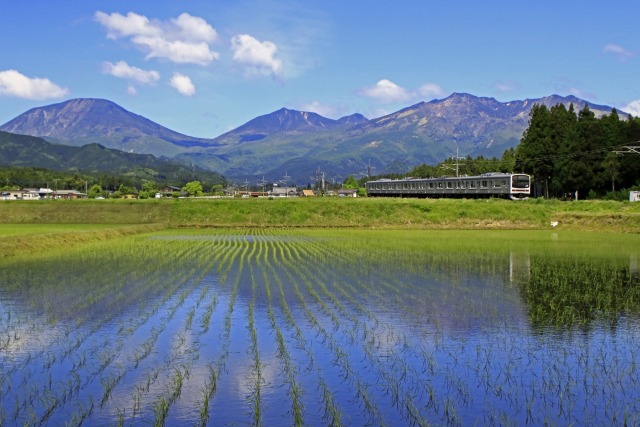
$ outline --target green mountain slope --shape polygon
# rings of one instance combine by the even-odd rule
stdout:
[[[171,179],[177,182],[184,182],[195,179],[202,179],[208,182],[223,182],[224,178],[217,173],[169,160],[156,158],[154,155],[126,153],[115,149],[110,149],[98,144],[89,144],[79,147],[55,144],[50,143],[41,138],[16,134],[0,131],[0,166],[11,167],[38,167],[62,171],[81,171],[85,173],[105,173],[117,175],[138,176],[150,179],[166,180]]]

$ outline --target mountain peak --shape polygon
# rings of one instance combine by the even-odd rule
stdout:
[[[0,130],[13,133],[42,137],[55,142],[63,141],[69,145],[82,145],[94,142],[98,142],[108,147],[136,153],[151,153],[159,155],[173,155],[187,147],[195,145],[204,146],[211,144],[211,140],[189,137],[168,129],[141,116],[130,112],[112,101],[95,98],[79,98],[32,109],[1,126]]]

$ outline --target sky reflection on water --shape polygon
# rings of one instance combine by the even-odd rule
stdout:
[[[544,251],[506,250],[491,253],[391,247],[382,249],[352,236],[315,236],[296,231],[288,235],[211,230],[195,234],[157,234],[151,239],[131,238],[121,244],[107,243],[43,257],[6,262],[0,265],[0,396],[2,425],[75,423],[140,425],[162,420],[168,425],[291,424],[298,409],[305,425],[324,425],[339,421],[344,425],[385,424],[583,424],[637,423],[640,406],[633,396],[640,395],[637,347],[640,332],[637,263],[629,253],[604,260],[555,256]],[[593,290],[594,294],[583,298],[571,289]],[[610,283],[576,283],[593,277]],[[213,374],[215,391],[205,398]],[[584,306],[602,300],[596,307]]]

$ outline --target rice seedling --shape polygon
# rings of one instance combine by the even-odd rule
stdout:
[[[45,257],[0,263],[0,307],[10,307],[0,313],[0,424],[36,423],[65,424],[172,423],[174,416],[189,417],[186,389],[200,390],[189,424],[211,423],[211,408],[223,407],[232,397],[232,379],[248,376],[250,387],[244,411],[215,411],[216,423],[269,423],[278,410],[294,424],[343,424],[357,418],[380,424],[401,418],[405,424],[531,424],[638,423],[640,409],[632,397],[638,393],[637,347],[639,317],[638,278],[629,259],[628,243],[601,256],[588,255],[575,247],[598,243],[597,239],[562,234],[554,242],[542,233],[501,234],[322,230],[179,230],[125,239],[117,243],[102,243]],[[272,387],[286,383],[287,405],[274,405]],[[230,347],[245,362],[228,364]],[[131,395],[130,407],[124,407],[114,396]],[[238,374],[238,366],[249,366],[249,372]],[[204,368],[204,377],[189,372]],[[223,300],[224,311],[214,311]],[[167,382],[160,373],[169,370]],[[274,362],[281,372],[272,373]],[[86,265],[97,265],[88,273]]]

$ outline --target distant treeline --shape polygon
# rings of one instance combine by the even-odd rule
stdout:
[[[207,188],[215,185],[226,184],[224,178],[217,174],[204,172],[200,173],[195,172],[189,176],[178,174],[174,177],[168,177],[155,174],[148,174],[143,171],[137,173],[133,171],[129,173],[120,175],[105,173],[86,173],[80,172],[58,171],[45,168],[27,167],[0,167],[0,189],[37,188],[66,189],[74,189],[83,192],[95,185],[99,186],[105,191],[110,192],[125,188],[133,190],[141,190],[150,183],[154,187],[173,186],[181,188],[188,182],[198,180]]]
[[[434,166],[424,164],[416,167],[406,174],[386,174],[385,178],[399,178],[408,177],[422,178],[458,175],[476,175],[489,172],[521,172],[533,175],[533,195],[562,198],[569,197],[590,198],[627,199],[629,190],[640,190],[640,155],[627,148],[640,146],[640,119],[630,116],[625,120],[621,120],[616,110],[599,118],[586,106],[576,114],[571,104],[568,109],[561,103],[550,108],[536,104],[531,110],[529,124],[518,147],[506,150],[501,158],[479,156],[475,158],[449,158]],[[370,179],[365,176],[360,184]]]
[[[605,196],[615,198],[616,190],[631,189],[640,184],[640,155],[625,147],[640,146],[640,118],[629,117],[622,121],[615,109],[608,115],[596,118],[594,113],[586,106],[576,114],[571,104],[568,109],[562,103],[549,108],[543,105],[535,105],[530,112],[529,126],[525,131],[516,152],[515,170],[533,175],[536,185],[536,194],[548,197],[561,197],[578,193],[580,198],[593,198]]]

